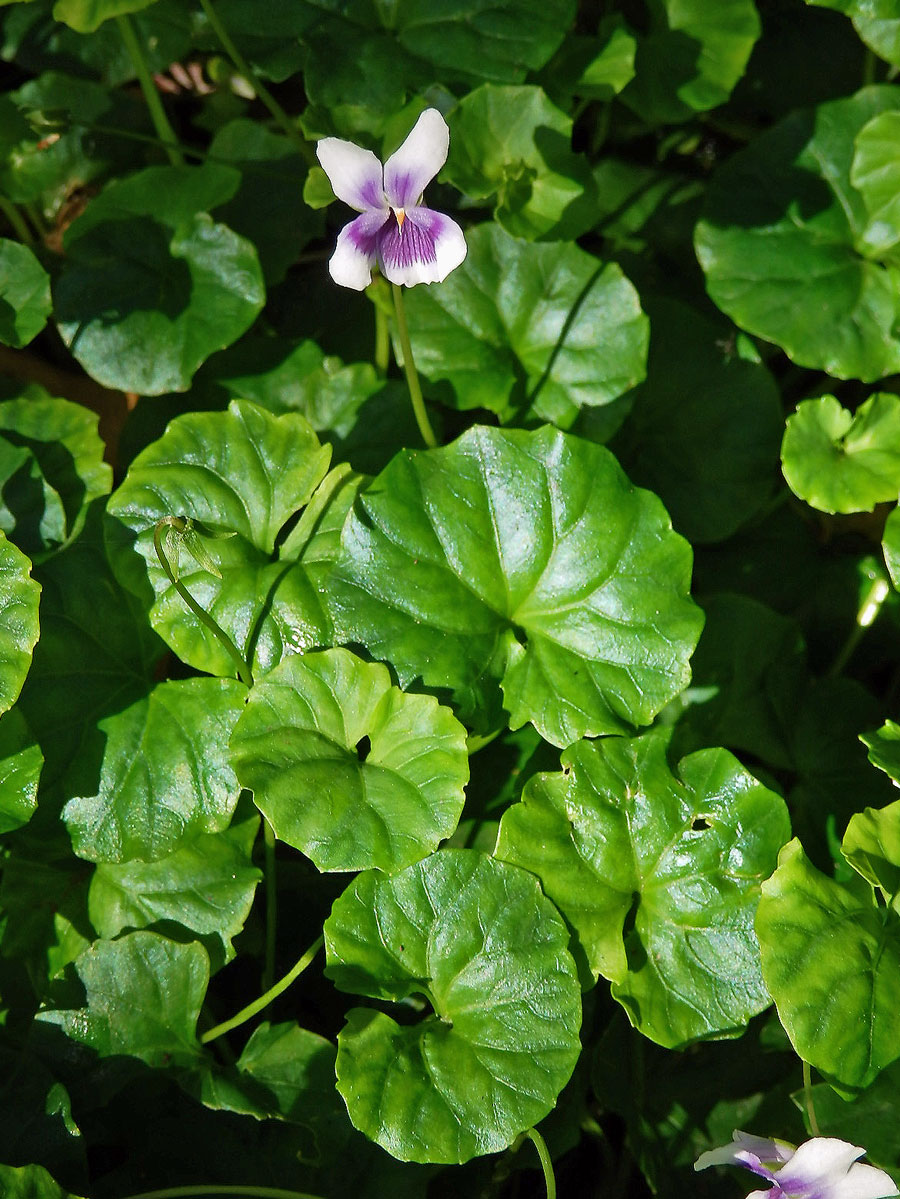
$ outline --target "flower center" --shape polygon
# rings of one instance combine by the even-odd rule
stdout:
[[[398,225],[398,229],[402,234],[402,229],[406,216],[404,208],[394,208],[392,210]]]

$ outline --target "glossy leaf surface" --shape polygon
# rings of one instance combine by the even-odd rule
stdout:
[[[31,664],[32,654],[39,635],[39,620],[38,613],[41,588],[31,576],[31,563],[4,535],[0,534],[0,714],[9,709],[17,699]]]

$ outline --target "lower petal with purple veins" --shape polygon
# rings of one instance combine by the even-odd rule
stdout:
[[[365,213],[343,227],[338,237],[335,251],[329,263],[329,272],[336,283],[357,290],[363,290],[371,281],[371,269],[377,258],[379,233],[392,214],[386,209],[377,209]]]
[[[466,256],[467,249],[462,229],[449,217],[423,206],[417,206],[406,210],[402,226],[393,213],[378,234],[377,257],[383,273],[390,282],[408,286],[442,281]]]

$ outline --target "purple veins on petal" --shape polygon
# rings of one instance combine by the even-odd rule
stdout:
[[[380,260],[386,268],[407,268],[415,263],[430,264],[436,261],[435,242],[430,230],[410,218],[406,218],[401,226],[393,212],[391,217],[380,232],[378,240],[378,251]]]

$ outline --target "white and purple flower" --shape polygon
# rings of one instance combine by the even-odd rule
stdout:
[[[377,264],[383,275],[392,283],[409,286],[442,281],[466,257],[467,247],[462,230],[452,219],[423,205],[421,194],[446,161],[449,145],[449,128],[440,113],[431,107],[422,113],[401,147],[382,164],[374,153],[345,140],[329,137],[319,141],[315,150],[337,197],[362,214],[342,228],[328,269],[337,284],[362,291],[370,282],[372,265]]]
[[[746,1199],[885,1199],[900,1193],[893,1181],[885,1171],[857,1162],[866,1150],[836,1138],[814,1137],[796,1148],[783,1141],[769,1140],[735,1130],[732,1143],[702,1154],[693,1166],[696,1171],[715,1165],[729,1164],[743,1166],[772,1184],[770,1189],[753,1191]]]

